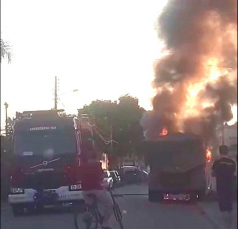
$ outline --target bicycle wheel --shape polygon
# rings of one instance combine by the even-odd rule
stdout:
[[[96,229],[98,228],[99,220],[99,215],[98,215],[99,213],[97,209],[96,208],[92,209],[89,209],[91,210],[87,212],[90,214],[90,221],[85,222],[84,220],[86,227],[86,229]]]
[[[77,206],[75,207],[74,208],[74,224],[76,229],[84,229],[82,228],[89,229],[97,229],[98,227],[98,221],[99,223],[97,212],[95,209],[89,209],[86,207],[84,207],[84,210],[81,208]]]
[[[121,211],[117,203],[115,203],[113,209],[116,220],[118,221],[122,219],[122,216]]]
[[[117,221],[119,222],[119,225],[121,229],[124,229],[124,227],[121,220]]]
[[[77,203],[73,203],[73,209],[74,223],[76,229],[80,229],[84,228],[82,227],[83,223],[83,215],[86,210],[86,205],[85,207],[84,203],[80,203],[76,202]]]
[[[116,203],[115,202],[113,209],[115,217],[119,224],[121,229],[124,229],[122,222],[122,216],[121,211],[118,204]]]

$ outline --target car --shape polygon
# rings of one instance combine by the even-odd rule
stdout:
[[[138,166],[130,165],[125,165],[127,166],[123,166],[120,168],[120,172],[123,173],[130,171],[135,171],[139,169]]]
[[[147,171],[143,170],[141,170],[142,177],[142,181],[145,182],[147,182],[149,177],[149,175]]]
[[[121,176],[121,178],[124,184],[140,183],[142,180],[142,173],[141,175],[142,170],[139,167],[135,166],[123,166],[123,168],[122,166],[120,170]]]
[[[115,186],[119,186],[121,182],[121,179],[119,174],[116,170],[112,170],[111,172],[110,170],[110,174],[113,179],[113,185]]]
[[[104,171],[104,172],[102,184],[103,188],[107,189],[108,190],[112,188],[113,186],[113,179],[109,171],[108,170]]]

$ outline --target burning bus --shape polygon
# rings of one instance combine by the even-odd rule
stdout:
[[[153,202],[156,201],[161,201],[164,199],[164,195],[169,194],[189,194],[191,199],[198,200],[204,197],[207,191],[206,170],[207,162],[210,160],[211,152],[207,150],[202,139],[196,135],[179,133],[169,133],[164,128],[157,138],[149,139],[146,140],[141,144],[140,149],[145,157],[145,162],[150,168],[148,187],[149,200]]]

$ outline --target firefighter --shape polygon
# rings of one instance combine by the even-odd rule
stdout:
[[[234,180],[234,174],[236,170],[236,165],[234,161],[227,156],[229,152],[228,147],[225,145],[221,145],[219,148],[220,158],[215,161],[212,167],[212,173],[216,178],[217,195],[218,197],[219,208],[222,214],[223,219],[225,224],[227,228],[231,228],[232,224],[232,203]]]

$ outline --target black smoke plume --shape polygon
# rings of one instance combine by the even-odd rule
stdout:
[[[158,121],[155,117],[160,117],[161,125],[152,125],[157,131],[161,130],[161,126],[165,126],[171,131],[196,132],[201,132],[198,134],[208,134],[212,135],[218,122],[224,123],[232,119],[232,114],[231,109],[232,105],[237,104],[237,40],[237,0],[170,0],[166,6],[158,19],[158,35],[165,43],[167,55],[156,61],[154,66],[155,78],[152,84],[157,91],[157,95],[152,99],[154,116],[150,116],[152,123]],[[185,116],[187,111],[188,91],[189,86],[204,83],[196,97],[196,104],[193,108],[196,112],[192,114]],[[209,74],[213,68],[217,69],[219,74],[213,81]],[[209,106],[203,107],[203,102],[209,102]],[[193,128],[195,124],[200,126],[200,128]],[[142,124],[146,122],[144,117]]]

